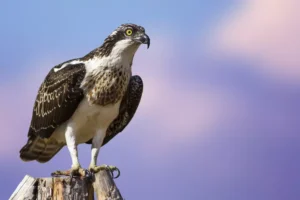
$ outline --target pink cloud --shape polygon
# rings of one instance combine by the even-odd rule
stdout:
[[[153,44],[160,44],[148,52],[142,50],[141,55],[137,56],[133,71],[138,71],[138,74],[142,76],[145,85],[143,97],[139,110],[140,115],[146,116],[160,131],[164,133],[160,138],[161,142],[169,139],[181,141],[186,139],[189,140],[193,138],[198,134],[207,134],[216,128],[216,124],[223,125],[229,121],[234,119],[243,111],[244,105],[243,97],[237,94],[233,91],[230,91],[223,87],[191,82],[187,79],[179,79],[180,75],[174,73],[172,69],[175,65],[168,62],[175,59],[171,57],[177,54],[171,49],[177,49],[170,46],[173,43],[159,38],[153,38]]]
[[[1,141],[0,150],[0,154],[7,154],[7,152],[17,152],[16,146],[21,144],[21,141],[26,138],[27,133],[27,129],[24,129],[23,123],[29,123],[24,116],[30,113],[27,107],[23,107],[20,98],[22,98],[26,103],[28,99],[20,97],[27,93],[24,93],[18,89],[21,89],[15,85],[0,88],[4,95],[1,97],[0,104],[0,108],[1,112],[0,117],[0,123],[2,136]],[[20,83],[15,83],[18,84]]]
[[[18,155],[19,150],[25,143],[27,139],[27,133],[29,126],[31,118],[32,110],[35,98],[39,87],[46,74],[49,69],[50,64],[44,61],[41,66],[41,62],[29,63],[25,64],[30,69],[27,74],[24,74],[20,77],[15,77],[15,79],[0,87],[0,89],[4,95],[1,96],[0,103],[0,121],[1,131],[3,135],[1,139],[0,154],[6,155],[8,151]]]
[[[218,124],[222,123],[228,119],[233,118],[237,110],[235,109],[241,107],[241,97],[236,96],[230,92],[214,86],[202,85],[198,86],[196,90],[191,88],[192,86],[187,84],[183,86],[175,83],[154,79],[145,79],[148,85],[141,104],[142,109],[139,111],[144,115],[150,116],[157,126],[164,130],[166,138],[169,138],[168,132],[179,139],[187,138],[188,139],[196,134],[206,134]]]
[[[296,0],[246,0],[241,2],[239,7],[222,20],[221,25],[216,31],[215,45],[221,48],[222,52],[230,56],[234,55],[237,56],[245,57],[256,62],[260,66],[262,66],[261,71],[279,78],[299,80],[300,74],[300,58],[299,54],[300,50],[300,20],[299,22],[300,15],[298,9],[300,6],[300,1]]]

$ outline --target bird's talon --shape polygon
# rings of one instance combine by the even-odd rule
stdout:
[[[114,170],[117,171],[117,175],[115,177],[113,172],[115,172],[113,171],[112,170],[112,175],[113,179],[117,179],[120,175],[120,170],[118,168],[114,168],[116,169]]]
[[[56,176],[54,177],[61,176],[70,176],[71,179],[76,176],[83,177],[85,177],[85,169],[83,169],[80,167],[76,168],[78,167],[74,168],[72,168],[69,170],[62,171],[58,170],[52,173],[51,172],[51,176]]]
[[[105,170],[109,171],[113,179],[115,179],[119,177],[120,175],[120,171],[117,167],[109,165],[102,165],[100,166],[93,166],[89,168],[89,171],[93,173],[96,173],[100,171],[101,170]],[[115,177],[114,175],[114,171],[117,171],[117,175]]]

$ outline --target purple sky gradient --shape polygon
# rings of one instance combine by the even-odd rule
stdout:
[[[257,15],[263,18],[262,11],[256,12],[256,6],[262,7],[280,21],[280,15],[274,14],[269,0],[265,0],[260,3],[256,1],[232,1],[203,1],[199,4],[193,1],[171,7],[167,4],[162,4],[162,8],[155,8],[152,4],[144,3],[158,12],[156,17],[148,9],[138,22],[145,27],[151,38],[151,46],[149,50],[142,46],[136,55],[132,73],[142,76],[145,86],[143,97],[139,108],[133,120],[125,130],[100,151],[99,162],[118,166],[123,174],[116,181],[119,188],[126,199],[152,199],[261,200],[298,200],[300,196],[300,136],[300,83],[298,74],[300,61],[295,65],[288,65],[288,57],[278,64],[277,52],[284,52],[285,48],[292,55],[300,48],[299,38],[291,37],[273,37],[268,42],[268,37],[258,38],[261,31]],[[3,30],[5,40],[0,48],[0,52],[4,52],[1,63],[4,67],[0,82],[1,95],[0,104],[0,122],[3,136],[0,147],[0,170],[4,176],[0,186],[0,192],[6,200],[26,173],[35,176],[48,176],[53,170],[69,168],[71,163],[68,151],[65,147],[56,157],[46,164],[40,164],[35,162],[25,163],[19,159],[18,151],[26,141],[26,137],[34,100],[39,85],[51,67],[66,60],[83,55],[98,45],[113,28],[124,22],[122,14],[128,13],[128,20],[135,22],[137,17],[132,13],[137,9],[118,10],[118,16],[114,16],[110,22],[102,22],[92,17],[95,14],[83,10],[88,16],[70,18],[65,15],[63,9],[80,9],[79,5],[65,5],[58,8],[50,7],[48,11],[31,14],[27,11],[21,11],[17,16],[21,18],[10,18],[12,25]],[[90,160],[90,146],[81,144],[79,154],[82,165],[86,168]],[[272,49],[262,50],[258,41],[266,41],[262,46],[269,44],[282,50],[276,51]],[[296,1],[276,0],[288,10]],[[86,25],[87,29],[78,27],[78,23],[84,21],[83,18],[90,21]],[[253,42],[244,44],[245,32]],[[250,23],[258,23],[257,28],[247,29]],[[59,14],[51,18],[51,10],[56,10]],[[273,36],[272,29],[266,29],[265,34]],[[299,23],[295,22],[291,31],[300,27]],[[293,48],[287,48],[282,44],[290,44],[292,39]],[[145,8],[142,4],[136,3],[138,10]],[[284,72],[286,68],[289,73],[278,73],[278,68]],[[32,10],[40,9],[40,5],[35,5]],[[279,22],[275,29],[282,30]],[[8,16],[7,11],[1,17]],[[201,11],[196,12],[197,5]],[[232,29],[229,35],[228,26]],[[46,20],[48,28],[42,20]],[[293,9],[289,12],[294,16]],[[17,47],[21,51],[14,51]],[[28,23],[25,29],[24,22]]]

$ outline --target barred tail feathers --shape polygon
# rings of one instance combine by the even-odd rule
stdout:
[[[44,139],[33,135],[28,138],[28,142],[27,143],[20,151],[20,158],[24,161],[31,161],[36,160],[39,162],[44,163],[48,161],[55,155],[56,155],[64,145],[60,144],[55,141],[48,139]]]

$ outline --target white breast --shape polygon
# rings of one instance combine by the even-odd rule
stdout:
[[[97,131],[102,130],[105,132],[113,120],[117,117],[119,113],[120,101],[115,104],[105,105],[107,106],[91,105],[89,104],[86,98],[79,104],[77,109],[71,118],[65,123],[56,130],[52,136],[58,141],[65,143],[65,133],[67,126],[71,126],[74,131],[74,136],[75,134],[77,144],[84,143],[93,138]]]

